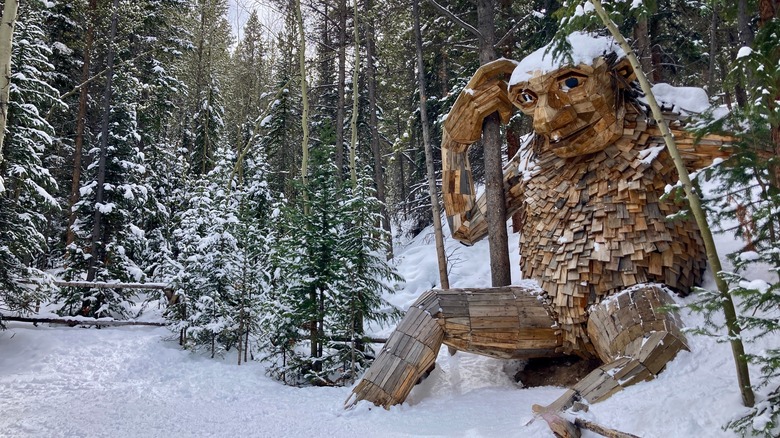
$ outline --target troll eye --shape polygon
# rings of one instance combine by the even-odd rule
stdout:
[[[575,76],[570,76],[559,79],[559,88],[563,91],[567,91],[574,88],[581,86],[585,81],[585,77]]]
[[[522,90],[519,95],[519,100],[521,104],[526,105],[534,104],[537,99],[537,98],[536,94],[529,90]]]

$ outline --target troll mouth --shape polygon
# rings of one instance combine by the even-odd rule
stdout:
[[[554,134],[549,137],[549,144],[553,146],[553,147],[557,147],[580,135],[586,130],[591,127],[591,124],[588,124],[563,137],[555,138]]]

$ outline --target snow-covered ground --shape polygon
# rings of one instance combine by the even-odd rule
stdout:
[[[439,355],[437,367],[427,380],[415,387],[406,403],[386,411],[363,402],[351,411],[343,411],[342,404],[349,394],[349,388],[292,388],[266,377],[262,364],[255,362],[236,367],[234,356],[212,359],[181,350],[165,328],[133,327],[87,329],[11,323],[0,335],[0,437],[194,437],[198,436],[307,437],[552,437],[543,420],[532,421],[531,405],[550,403],[565,390],[554,387],[524,389],[511,378],[519,364],[460,353],[450,357],[445,347]],[[693,351],[680,353],[658,379],[632,387],[578,415],[603,425],[645,437],[717,437],[733,435],[720,428],[742,410],[729,346],[709,338],[689,336]],[[421,293],[439,283],[431,230],[396,248],[399,271],[407,280],[389,300],[406,309]],[[490,285],[486,241],[469,248],[448,239],[447,248],[454,265],[450,276],[452,287],[481,287]],[[718,240],[722,253],[733,250],[738,244],[721,235]],[[689,327],[703,323],[699,315],[683,315]],[[520,281],[517,256],[513,257],[513,280]],[[517,254],[517,235],[510,235],[512,254]],[[393,327],[377,329],[378,334],[388,334]],[[748,345],[750,352],[767,345]],[[777,345],[777,339],[762,340]]]

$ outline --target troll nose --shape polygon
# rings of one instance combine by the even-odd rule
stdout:
[[[543,94],[538,97],[538,101],[534,110],[533,125],[535,131],[540,134],[549,134],[553,131],[561,128],[575,121],[574,113],[570,105],[564,105],[558,97],[554,94]]]

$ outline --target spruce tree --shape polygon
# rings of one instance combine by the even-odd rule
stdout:
[[[46,250],[45,228],[47,221],[47,212],[59,210],[59,206],[52,194],[56,189],[56,183],[49,171],[43,164],[42,159],[53,145],[53,128],[45,119],[46,110],[61,104],[56,90],[48,84],[52,77],[53,67],[48,60],[51,53],[41,22],[44,5],[36,0],[23,3],[20,8],[12,54],[12,72],[6,141],[4,146],[5,158],[0,169],[0,174],[5,182],[6,190],[0,196],[0,287],[0,309],[24,312],[32,311],[50,292],[51,285],[42,271],[38,269]]]
[[[738,297],[742,315],[739,321],[748,346],[756,339],[776,336],[780,331],[780,319],[778,313],[780,306],[780,189],[777,178],[780,161],[775,150],[777,144],[773,134],[780,126],[780,114],[775,96],[780,95],[780,68],[778,64],[777,34],[780,30],[780,20],[774,17],[757,34],[752,47],[741,48],[731,71],[729,80],[748,90],[745,108],[737,108],[727,117],[716,120],[702,128],[706,132],[737,131],[739,141],[730,161],[712,170],[720,183],[714,189],[709,205],[722,229],[731,230],[745,241],[745,246],[729,255],[735,271],[722,273],[734,295]],[[742,417],[729,423],[730,428],[744,435],[776,436],[780,430],[780,348],[775,347],[759,352],[749,352],[746,359],[760,368],[761,374],[758,380],[756,405]],[[711,311],[720,307],[717,299],[702,303],[704,310]],[[759,272],[770,274],[762,278],[754,277]]]

